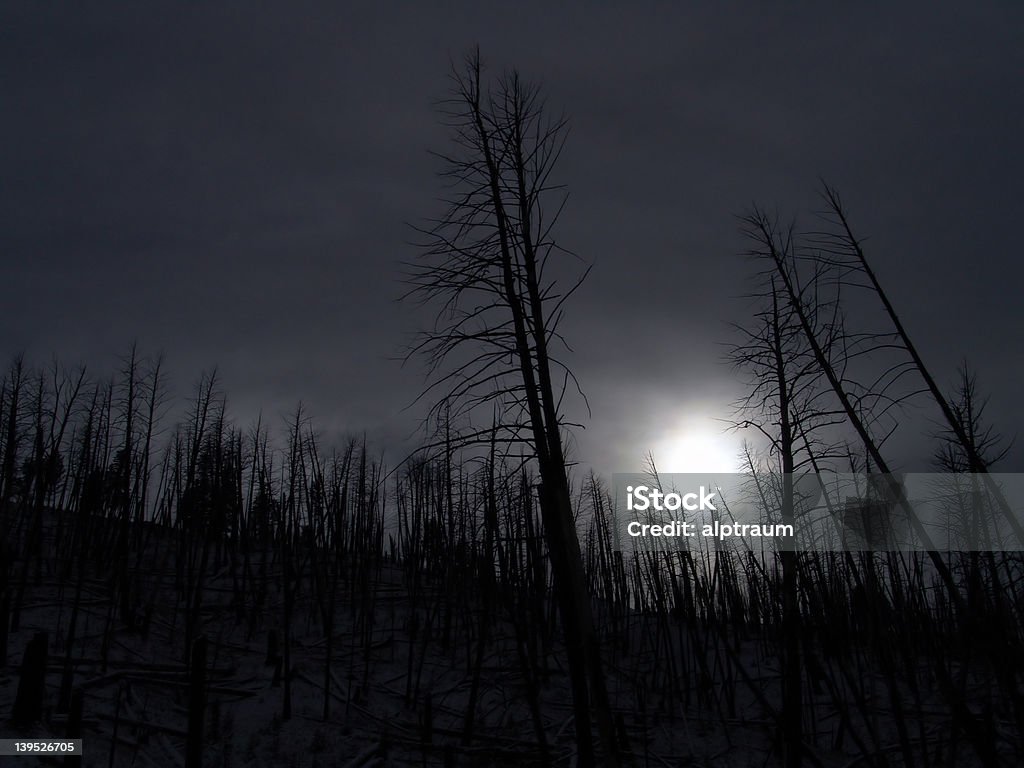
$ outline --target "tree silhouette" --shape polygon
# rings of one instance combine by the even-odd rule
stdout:
[[[527,456],[536,460],[540,477],[539,500],[564,630],[575,709],[575,726],[581,764],[594,764],[597,754],[592,737],[591,710],[596,718],[605,764],[613,763],[616,751],[602,668],[572,510],[563,441],[562,399],[575,378],[551,349],[564,341],[557,331],[566,301],[586,276],[586,270],[564,292],[558,288],[552,258],[568,253],[557,245],[552,233],[565,201],[564,191],[550,179],[565,142],[566,120],[549,116],[538,88],[525,82],[515,70],[500,77],[489,88],[482,85],[479,51],[467,57],[464,70],[452,71],[453,92],[441,108],[454,137],[455,152],[441,155],[450,192],[445,213],[419,232],[424,238],[421,259],[410,265],[410,296],[438,306],[434,327],[423,334],[410,353],[427,356],[431,381],[423,395],[437,398],[430,414],[448,430],[454,420],[467,419],[483,407],[498,415],[498,427],[460,434],[458,444],[493,443],[524,446]]]

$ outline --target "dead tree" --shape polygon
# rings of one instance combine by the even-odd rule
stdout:
[[[768,308],[758,315],[759,329],[750,333],[747,342],[733,350],[732,359],[737,365],[752,370],[756,382],[751,393],[742,404],[748,418],[740,422],[741,426],[755,425],[767,437],[780,465],[782,488],[780,510],[783,524],[793,525],[795,521],[793,474],[795,470],[796,422],[793,403],[796,374],[791,370],[795,363],[806,368],[799,342],[798,328],[794,328],[788,314],[781,311],[776,284],[772,279]],[[784,639],[781,722],[778,729],[786,768],[798,768],[802,761],[802,721],[800,627],[797,585],[797,552],[788,545],[779,555],[782,568],[783,635]]]
[[[810,241],[815,247],[815,257],[850,274],[846,279],[852,282],[858,280],[878,297],[891,324],[899,344],[923,382],[926,391],[936,403],[951,434],[959,444],[966,459],[968,471],[981,474],[985,485],[1021,545],[1024,545],[1024,529],[993,478],[989,474],[989,464],[967,430],[962,417],[945,397],[912,341],[892,303],[867,259],[862,242],[854,233],[846,211],[836,189],[824,183],[822,194],[829,208],[825,218],[831,226],[827,231],[811,233]]]
[[[990,467],[1003,459],[1009,451],[1011,445],[992,426],[986,423],[984,413],[988,402],[986,397],[979,395],[976,375],[965,362],[960,370],[960,378],[955,398],[949,401],[954,420],[960,427],[959,433],[951,429],[939,435],[940,444],[934,454],[934,461],[943,471],[956,473],[971,471],[971,454],[977,456],[986,467]]]
[[[9,503],[13,494],[16,475],[17,461],[20,441],[22,436],[19,427],[19,409],[25,376],[24,357],[20,355],[15,358],[3,383],[3,395],[2,400],[4,415],[4,440],[2,458],[0,465],[0,513],[4,513],[4,540],[6,540],[8,525],[7,516]]]
[[[754,428],[767,440],[770,459],[779,476],[770,494],[759,481],[757,485],[765,508],[779,511],[783,523],[796,526],[800,498],[795,486],[796,474],[810,469],[817,471],[820,463],[840,456],[829,430],[843,423],[842,414],[830,408],[822,384],[822,374],[802,332],[801,326],[775,272],[775,263],[759,273],[759,284],[753,297],[761,304],[750,328],[741,328],[743,339],[730,350],[730,361],[750,378],[748,394],[737,403],[736,428]],[[779,556],[782,572],[782,632],[784,639],[782,690],[782,706],[778,731],[786,766],[800,766],[804,756],[803,734],[802,671],[804,667],[798,584],[800,565],[794,543],[785,542]],[[822,295],[816,294],[814,314],[829,318],[829,330],[824,338],[831,357],[842,356],[841,323],[828,311],[832,308]],[[788,243],[792,237],[792,229],[778,233],[781,241]],[[747,458],[752,472],[757,470],[749,451]],[[758,243],[757,230],[745,232]]]
[[[818,304],[808,298],[809,284],[800,282],[800,272],[795,265],[799,263],[821,263],[818,245],[810,238],[795,242],[789,237],[782,236],[776,224],[760,210],[756,210],[745,219],[750,237],[756,245],[750,254],[767,260],[774,266],[786,304],[791,309],[809,350],[848,425],[853,429],[868,458],[882,476],[882,486],[887,496],[899,506],[942,582],[950,600],[960,615],[966,614],[966,605],[952,572],[911,506],[901,485],[891,471],[881,451],[881,441],[872,434],[871,419],[877,416],[869,405],[887,402],[882,411],[899,405],[905,398],[890,398],[885,395],[886,385],[867,386],[867,396],[855,392],[845,374],[845,365],[849,358],[848,354],[836,359],[830,354],[831,327],[826,323],[824,336],[815,316]],[[961,728],[984,765],[996,765],[996,757],[990,740],[985,737],[983,724],[967,705],[963,689],[958,689],[948,674],[943,674],[939,682]],[[881,376],[890,382],[909,368],[903,363],[887,369]],[[850,343],[859,339],[844,332],[840,335],[840,343]],[[866,348],[871,350],[876,342],[872,334],[866,334]]]
[[[563,341],[557,330],[565,302],[586,276],[586,270],[562,291],[553,275],[560,267],[555,258],[568,253],[556,245],[552,232],[564,204],[564,193],[550,178],[564,144],[566,120],[549,116],[538,88],[524,82],[514,70],[487,86],[481,83],[482,69],[478,52],[468,57],[464,70],[452,72],[452,97],[442,104],[442,112],[453,134],[454,152],[440,155],[449,191],[445,213],[418,232],[423,236],[421,259],[410,265],[410,296],[438,306],[435,324],[409,352],[427,357],[431,382],[422,396],[436,399],[432,414],[446,424],[469,419],[477,408],[504,413],[499,444],[520,444],[536,462],[540,478],[539,499],[565,637],[575,709],[575,726],[581,764],[595,764],[591,711],[596,719],[605,764],[614,763],[616,753],[601,661],[571,505],[563,440],[562,397],[575,378],[552,352]],[[462,435],[462,444],[490,444],[491,428]]]

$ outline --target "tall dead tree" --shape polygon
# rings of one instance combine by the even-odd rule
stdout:
[[[772,280],[770,292],[770,306],[758,315],[759,330],[749,332],[748,342],[733,350],[733,362],[745,368],[752,369],[756,377],[755,387],[743,404],[750,417],[740,425],[755,425],[769,438],[772,451],[777,455],[781,472],[780,512],[784,524],[793,525],[795,521],[793,474],[795,470],[797,428],[793,401],[797,375],[792,369],[795,365],[806,366],[799,345],[799,331],[781,310],[776,285]],[[781,721],[778,728],[785,764],[788,768],[798,768],[802,761],[802,720],[800,630],[797,575],[797,552],[788,545],[779,555],[782,568],[783,634],[784,642]],[[767,424],[753,421],[765,417]]]
[[[878,416],[879,405],[882,412],[900,405],[907,396],[891,397],[885,391],[906,370],[918,370],[915,360],[910,366],[906,361],[891,367],[871,385],[859,393],[844,371],[852,355],[851,345],[857,347],[857,354],[884,348],[878,335],[872,333],[855,335],[843,330],[835,338],[836,326],[831,323],[819,323],[817,317],[818,303],[812,299],[816,280],[801,282],[798,264],[839,267],[839,286],[850,284],[848,270],[821,257],[821,243],[817,242],[814,233],[796,238],[783,235],[774,221],[757,208],[745,220],[748,237],[754,242],[750,254],[772,264],[780,286],[780,292],[802,333],[808,349],[835,400],[835,410],[845,416],[846,423],[853,429],[869,460],[880,473],[882,491],[899,507],[946,590],[947,595],[959,614],[966,614],[966,603],[950,568],[908,501],[906,494],[881,452],[883,438],[877,438],[872,432],[872,423]],[[956,715],[956,721],[984,765],[996,765],[996,757],[990,739],[986,738],[983,723],[969,708],[962,688],[958,690],[948,673],[938,677],[941,688]],[[846,345],[844,353],[837,358],[831,354],[832,344]],[[837,318],[842,314],[837,300],[832,305]],[[897,337],[905,341],[905,337],[897,331]]]
[[[741,328],[744,340],[733,347],[730,356],[732,363],[751,377],[748,393],[737,405],[736,427],[757,429],[767,440],[769,455],[779,476],[771,494],[766,494],[761,483],[757,484],[766,509],[777,509],[784,524],[796,525],[800,497],[795,487],[796,473],[818,468],[820,462],[836,458],[836,446],[828,442],[831,428],[842,423],[841,415],[825,402],[821,373],[803,335],[802,329],[775,272],[774,262],[762,273],[754,297],[761,304],[751,328]],[[804,755],[802,684],[803,655],[798,580],[800,564],[795,544],[786,542],[778,554],[782,572],[782,632],[784,639],[782,662],[782,703],[778,733],[786,767],[793,768],[802,764]],[[830,330],[824,338],[831,357],[844,354],[836,342],[840,335],[840,325],[830,316]],[[829,304],[819,294],[813,314],[828,316]],[[745,234],[759,244],[759,229],[745,229]],[[792,236],[792,231],[779,231],[779,239],[787,245]],[[747,454],[751,469],[755,469],[751,455]],[[757,248],[751,255],[760,256]],[[747,225],[757,222],[747,219]]]
[[[846,279],[851,282],[858,280],[877,296],[893,328],[895,337],[923,382],[927,392],[936,403],[951,434],[956,440],[966,459],[968,471],[980,474],[988,491],[1020,544],[1024,547],[1024,528],[1011,508],[994,479],[989,474],[989,464],[973,440],[956,408],[943,394],[905,328],[889,297],[867,259],[862,240],[854,233],[846,210],[836,189],[823,183],[822,195],[829,207],[824,217],[830,228],[824,231],[812,233],[810,238],[817,259],[850,274]]]
[[[470,417],[477,408],[503,413],[501,443],[526,445],[541,478],[539,500],[564,631],[574,701],[576,734],[581,764],[614,764],[616,751],[602,667],[571,505],[563,440],[562,397],[576,379],[551,351],[563,341],[557,330],[565,302],[586,276],[585,270],[563,290],[556,284],[557,258],[568,253],[556,245],[552,232],[565,201],[564,191],[550,179],[566,138],[566,120],[550,117],[538,88],[523,81],[514,70],[496,79],[491,86],[481,85],[482,69],[478,51],[467,58],[464,69],[452,72],[452,96],[440,107],[453,136],[455,151],[438,155],[445,165],[442,176],[448,183],[447,211],[418,232],[425,238],[420,259],[409,266],[410,296],[439,306],[434,325],[409,352],[427,357],[431,381],[423,396],[435,398],[432,415],[447,424]],[[491,427],[462,435],[462,443],[488,444],[494,439]],[[592,723],[596,721],[601,747],[594,748]]]

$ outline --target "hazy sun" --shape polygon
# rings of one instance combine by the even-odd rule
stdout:
[[[695,472],[730,473],[742,471],[741,460],[741,441],[735,433],[726,432],[723,426],[711,419],[686,418],[671,428],[651,449],[659,473],[691,473]]]

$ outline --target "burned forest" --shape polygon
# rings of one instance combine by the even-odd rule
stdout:
[[[368,73],[351,91],[378,124],[321,106],[272,173],[272,141],[243,147],[250,176],[201,196],[211,216],[190,228],[126,181],[116,204],[155,212],[122,238],[136,256],[112,259],[102,288],[55,265],[40,285],[79,312],[48,325],[11,288],[8,311],[43,330],[3,338],[0,381],[0,764],[204,768],[445,766],[927,768],[1024,766],[1024,510],[1011,381],[1021,355],[1008,286],[973,304],[972,286],[1006,282],[993,237],[977,235],[994,256],[936,257],[933,273],[906,278],[887,232],[905,219],[929,233],[922,248],[957,239],[966,219],[940,221],[932,198],[893,212],[899,191],[862,183],[878,169],[863,158],[832,175],[795,167],[801,197],[775,175],[725,197],[670,123],[690,108],[645,115],[622,86],[648,95],[661,86],[624,63],[601,83],[519,51],[527,64],[463,44],[427,74],[430,127],[405,136],[399,98]],[[247,106],[261,136],[289,130],[308,60],[273,48],[270,27],[257,33],[276,68],[251,98],[289,104],[282,115]],[[709,431],[673,456],[654,435],[706,370]],[[340,231],[376,225],[402,241],[385,254],[368,240],[344,257],[332,252],[299,211],[321,206]],[[301,187],[298,169],[337,164],[358,190],[321,204],[327,186]],[[225,92],[203,91],[199,72],[177,107],[200,125]],[[686,227],[723,199],[721,242],[694,246]],[[394,146],[395,159],[337,142],[337,156],[317,154],[323,131]],[[912,482],[926,474],[941,492],[942,524],[925,519]],[[23,230],[7,224],[5,273],[29,269]],[[745,518],[714,472],[743,478]],[[251,194],[270,206],[222,230],[209,222],[242,214]],[[140,273],[153,291],[140,311],[123,297]],[[332,45],[303,23],[310,62]],[[938,287],[962,279],[964,302],[953,308]],[[406,142],[429,163],[401,176]],[[740,143],[766,151],[750,135],[779,137],[755,120]],[[95,313],[111,312],[101,332],[77,302],[79,289]],[[174,141],[132,113],[153,146]],[[667,232],[660,254],[633,227]],[[705,93],[706,108],[685,119],[715,121],[717,100]],[[166,244],[201,250],[177,267]],[[615,99],[629,101],[635,120],[616,124]],[[731,136],[724,129],[703,138],[710,154]],[[618,144],[635,148],[626,174],[615,154]],[[168,163],[161,184],[190,188]],[[256,76],[217,59],[237,84]],[[402,64],[401,76],[420,84],[419,64]],[[650,511],[667,498],[671,527]],[[101,173],[83,160],[67,178]],[[848,478],[865,496],[854,498],[836,478]],[[59,227],[38,241],[56,248]],[[235,255],[210,257],[207,242]],[[754,63],[742,75],[762,84]]]

